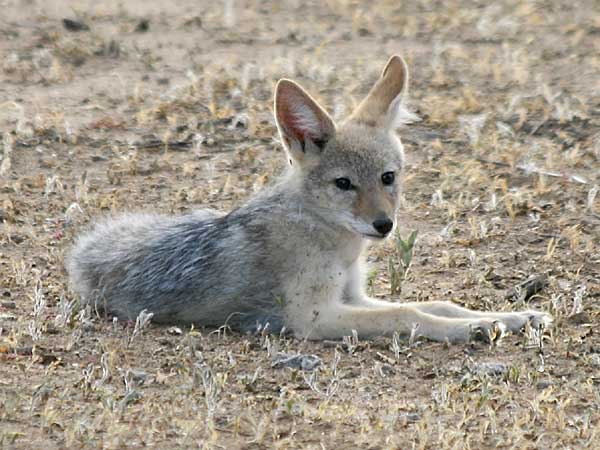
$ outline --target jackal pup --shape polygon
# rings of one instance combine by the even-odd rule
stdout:
[[[153,321],[161,323],[194,323],[199,325],[220,326],[226,323],[245,330],[267,321],[275,332],[283,327],[309,339],[339,338],[356,330],[360,336],[365,337],[417,330],[417,334],[433,340],[457,342],[468,341],[476,330],[487,336],[499,330],[519,331],[527,322],[550,324],[550,316],[541,312],[475,312],[444,301],[399,304],[368,298],[364,292],[361,256],[369,240],[381,241],[394,230],[399,200],[404,148],[394,131],[407,115],[401,104],[409,82],[407,66],[401,57],[393,56],[365,99],[342,125],[337,125],[323,108],[295,82],[283,79],[277,83],[275,97],[275,119],[291,165],[279,182],[226,215],[208,209],[179,217],[144,214],[130,214],[98,223],[91,232],[79,238],[68,260],[68,269],[73,287],[83,299],[122,319],[134,319],[143,309],[154,313]]]

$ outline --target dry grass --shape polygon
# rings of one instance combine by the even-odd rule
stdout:
[[[70,3],[8,0],[0,20],[0,124],[3,131],[0,167],[0,368],[0,446],[4,448],[364,448],[474,449],[487,448],[600,448],[600,335],[597,328],[600,312],[600,125],[598,11],[596,3],[502,1],[491,4],[378,1],[367,4],[345,0],[321,2],[178,2],[164,6],[150,2],[108,2],[71,8]],[[272,86],[281,75],[299,80],[339,118],[348,113],[364,93],[389,54],[403,53],[412,71],[411,99],[423,121],[402,131],[410,163],[405,178],[401,236],[418,229],[411,266],[391,297],[389,263],[399,252],[392,241],[371,250],[370,292],[394,301],[444,299],[477,309],[522,309],[525,304],[554,313],[556,327],[543,337],[530,329],[525,336],[510,336],[492,348],[479,344],[452,346],[391,338],[365,342],[352,335],[341,342],[310,343],[261,331],[249,336],[229,331],[159,327],[142,318],[136,323],[111,322],[80,306],[68,288],[62,260],[75,234],[96,216],[134,208],[177,213],[206,205],[228,210],[270,181],[283,162],[271,116]],[[312,372],[273,366],[273,359],[280,353],[317,355],[322,363]],[[63,13],[86,24],[90,30],[68,31],[62,26]],[[532,275],[547,275],[539,290],[516,286]]]

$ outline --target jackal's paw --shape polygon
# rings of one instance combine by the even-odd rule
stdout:
[[[532,310],[529,310],[518,313],[525,318],[522,325],[520,326],[518,331],[525,327],[526,323],[529,323],[530,326],[536,330],[541,328],[544,329],[551,327],[553,320],[552,316],[549,314],[544,312]]]
[[[502,321],[507,325],[509,331],[516,333],[521,332],[527,324],[536,330],[541,328],[546,329],[550,327],[553,320],[551,316],[544,312],[531,310],[522,311],[508,314],[502,317]]]
[[[491,344],[499,342],[506,334],[507,327],[501,320],[487,319],[479,319],[470,324],[470,332],[469,341],[481,341],[486,342]]]

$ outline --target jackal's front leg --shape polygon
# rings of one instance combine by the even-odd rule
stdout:
[[[453,318],[441,317],[422,312],[411,306],[399,304],[392,304],[375,308],[367,306],[360,306],[335,302],[320,310],[309,324],[305,324],[302,334],[309,339],[337,339],[349,334],[355,329],[359,336],[366,337],[389,335],[396,331],[403,335],[409,335],[414,326],[418,326],[417,334],[431,340],[455,342],[468,342],[476,333],[485,337],[495,332],[501,325],[497,321],[486,318]]]
[[[450,302],[438,301],[432,301],[430,302],[419,302],[407,303],[407,306],[411,306],[420,311],[429,314],[441,317],[454,318],[469,318],[474,319],[479,318],[483,318],[500,321],[506,326],[508,330],[515,333],[518,332],[528,323],[534,328],[538,329],[541,325],[546,328],[550,326],[553,320],[551,316],[544,312],[532,310],[528,310],[515,312],[496,312],[476,311],[461,307]]]
[[[552,317],[548,314],[543,312],[530,310],[515,312],[480,312],[461,307],[450,302],[441,301],[417,302],[398,304],[371,298],[365,295],[361,284],[362,274],[360,263],[356,262],[349,270],[349,279],[344,288],[343,300],[346,305],[371,310],[388,311],[392,308],[401,307],[407,311],[405,318],[419,325],[418,333],[427,337],[434,338],[426,334],[427,330],[426,323],[430,323],[432,327],[437,326],[450,326],[442,319],[459,319],[482,322],[478,325],[473,325],[477,329],[486,329],[497,322],[497,326],[515,333],[519,331],[529,322],[534,329],[543,326],[548,327],[552,322]],[[397,314],[393,310],[391,314]],[[419,316],[420,312],[425,316]]]

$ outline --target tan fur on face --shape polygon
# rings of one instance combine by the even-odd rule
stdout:
[[[389,218],[394,220],[396,212],[394,197],[391,194],[380,187],[377,187],[373,190],[363,190],[357,194],[357,200],[353,209],[354,216],[365,218],[366,221],[373,221],[380,218]]]

